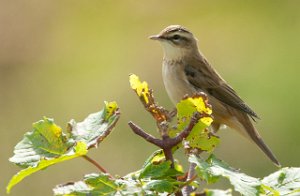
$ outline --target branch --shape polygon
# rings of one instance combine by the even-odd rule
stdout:
[[[172,138],[172,144],[170,145],[174,146],[181,142],[184,138],[188,137],[188,136],[192,130],[193,128],[198,122],[201,117],[201,114],[199,112],[195,112],[192,117],[189,124],[188,125],[181,133],[174,138]]]
[[[162,140],[158,139],[151,135],[147,133],[141,128],[132,122],[130,121],[128,124],[135,134],[139,135],[147,141],[163,149],[166,159],[166,160],[170,160],[172,163],[171,167],[174,167],[174,160],[172,152],[172,148],[182,141],[185,138],[189,135],[193,128],[197,123],[201,116],[200,112],[195,112],[192,117],[188,125],[179,135],[174,138],[170,138],[167,133],[168,127],[168,123],[165,121],[158,123],[158,126],[161,134]]]
[[[162,144],[161,140],[158,139],[151,135],[147,133],[141,128],[139,127],[131,121],[129,122],[128,123],[128,124],[135,134],[139,135],[140,136],[146,140],[147,141],[159,147],[163,146],[162,145]]]

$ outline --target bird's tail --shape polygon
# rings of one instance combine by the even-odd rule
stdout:
[[[270,149],[264,142],[260,135],[256,129],[253,125],[248,115],[240,112],[238,112],[238,114],[234,116],[236,116],[238,120],[240,125],[235,124],[230,124],[234,126],[232,128],[236,129],[242,133],[244,135],[248,136],[252,141],[258,145],[258,146],[267,156],[276,166],[281,167],[281,165],[275,156]]]

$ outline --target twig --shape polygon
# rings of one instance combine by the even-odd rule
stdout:
[[[195,112],[192,117],[187,127],[178,135],[174,138],[172,140],[173,143],[171,144],[174,146],[181,142],[181,141],[189,135],[193,128],[197,123],[200,118],[201,118],[201,114],[199,112]]]
[[[108,174],[111,178],[115,178],[110,174],[97,162],[93,159],[86,155],[81,156],[86,160],[91,163],[95,166],[102,172]]]
[[[128,122],[128,124],[135,134],[139,135],[140,136],[146,140],[147,141],[157,146],[161,147],[162,146],[161,142],[162,144],[161,140],[160,140],[149,134],[144,131],[142,131],[144,130],[132,122],[130,122],[132,121]]]
[[[196,164],[194,163],[190,163],[187,179],[186,180],[187,186],[183,187],[182,191],[184,196],[188,196],[194,191],[196,190],[194,189],[193,188],[193,187],[188,184],[193,181],[197,176],[196,174],[195,176],[195,170]]]

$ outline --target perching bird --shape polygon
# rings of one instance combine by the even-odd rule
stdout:
[[[212,106],[214,120],[212,126],[213,130],[217,131],[222,124],[227,125],[227,126],[236,130],[256,143],[259,147],[272,161],[275,165],[280,166],[280,163],[262,139],[258,132],[253,125],[250,118],[254,119],[258,117],[256,113],[248,106],[216,71],[210,64],[198,49],[197,40],[189,30],[179,25],[171,25],[161,31],[158,35],[150,36],[150,39],[160,41],[163,47],[164,53],[162,73],[165,87],[168,94],[173,103],[176,104],[186,95],[190,96],[198,92],[202,92],[208,95],[209,102]]]

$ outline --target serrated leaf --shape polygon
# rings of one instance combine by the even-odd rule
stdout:
[[[172,193],[175,189],[174,183],[177,183],[177,181],[173,180],[152,180],[144,185],[144,189],[153,191],[161,193],[167,192],[168,193]]]
[[[300,168],[296,168],[290,167],[292,168],[283,168],[276,172],[271,174],[267,177],[263,178],[262,183],[267,186],[271,188],[267,193],[267,195],[278,195],[282,196],[286,195],[293,196],[300,195]]]
[[[189,146],[193,148],[197,148],[203,151],[205,151],[209,152],[213,151],[215,147],[219,144],[220,140],[219,137],[216,136],[209,132],[210,131],[202,126],[200,126],[201,122],[195,125],[193,129],[189,135],[186,139],[189,142]]]
[[[25,169],[22,170],[12,178],[7,187],[7,192],[9,193],[12,187],[28,176],[51,165],[75,158],[87,154],[87,149],[92,147],[104,139],[111,131],[119,117],[118,107],[114,101],[109,103],[105,103],[105,108],[100,112],[93,114],[86,118],[83,122],[69,126],[69,129],[74,129],[70,132],[68,137],[63,133],[61,128],[54,123],[52,119],[44,117],[44,119],[33,124],[33,130],[25,134],[23,139],[15,146],[14,156],[9,159],[12,162]]]
[[[115,194],[118,190],[118,186],[115,182],[115,181],[111,179],[108,175],[101,173],[99,174],[90,174],[85,176],[83,181],[76,182],[58,186],[53,189],[55,195],[75,195],[73,196],[82,195],[115,195]]]
[[[9,161],[14,163],[22,167],[28,167],[30,166],[35,167],[43,157],[50,158],[54,158],[59,156],[65,153],[72,144],[67,142],[67,139],[65,135],[62,131],[60,127],[56,125],[52,119],[44,117],[43,119],[33,124],[33,131],[27,132],[24,136],[23,140],[18,143],[15,147],[14,152],[14,156],[9,159]]]
[[[219,175],[215,175],[214,173],[210,172],[211,166],[209,163],[204,160],[200,159],[202,158],[197,158],[196,156],[192,155],[189,158],[189,162],[194,163],[196,163],[197,167],[196,170],[197,168],[198,177],[205,181],[209,184],[210,184],[214,183],[218,181],[220,177]]]
[[[232,196],[232,192],[231,189],[225,190],[210,189],[206,189],[204,190],[205,196]]]
[[[92,174],[86,175],[82,181],[74,182],[56,186],[53,190],[55,195],[64,196],[70,195],[74,196],[89,195],[93,196],[104,195],[152,195],[158,195],[158,193],[173,193],[177,191],[179,187],[185,184],[176,180],[172,178],[156,180],[146,179],[137,179],[137,172],[130,174],[118,179],[112,179],[107,175],[102,173],[98,174]]]
[[[249,176],[238,171],[230,167],[224,162],[218,159],[213,155],[212,155],[205,161],[199,158],[198,158],[194,155],[190,155],[189,160],[191,162],[196,164],[197,165],[196,170],[199,177],[206,180],[210,180],[214,178],[218,178],[221,176],[227,178],[233,186],[235,190],[239,192],[244,195],[250,196],[254,196],[258,195],[263,192],[262,191],[261,183],[259,179]],[[214,182],[214,180],[211,181]]]
[[[164,154],[162,150],[157,150],[150,156],[144,164],[142,169],[140,171],[139,175],[139,179],[148,178],[155,179],[167,177],[173,177],[182,174],[182,166],[175,162],[175,164],[174,168],[171,168],[171,161],[166,161],[165,158]]]
[[[57,186],[54,190],[55,195],[158,195],[158,193],[173,193],[180,189],[179,188],[184,186],[186,183],[178,181],[174,177],[178,174],[183,172],[177,170],[183,169],[179,164],[175,163],[175,169],[171,169],[169,161],[165,161],[165,158],[162,150],[157,150],[148,158],[144,165],[142,170],[128,174],[122,178],[116,179],[110,179],[107,175],[103,176],[105,174],[91,174],[86,176],[83,181],[75,182]]]
[[[83,141],[87,144],[88,148],[88,149],[92,147],[97,146],[99,142],[100,142],[107,136],[108,136],[115,124],[118,120],[120,116],[119,109],[116,103],[117,102],[105,102],[105,107],[102,111],[95,113],[91,114],[81,122],[77,123],[76,124],[75,120],[71,120],[68,125],[70,126],[68,127],[71,132],[72,138],[76,141]]]
[[[44,159],[44,158],[41,160],[39,162],[36,166],[30,166],[25,169],[22,170],[12,177],[7,187],[7,192],[8,194],[13,186],[14,186],[21,181],[26,177],[36,172],[46,168],[57,163],[72,159],[77,157],[85,155],[87,152],[86,144],[83,142],[78,142],[69,152],[54,159]]]
[[[146,167],[142,169],[139,177],[140,179],[145,178],[152,178],[154,179],[162,177],[166,175],[167,173],[171,168],[171,161],[163,161],[165,162],[152,163],[148,165],[146,165]]]
[[[177,118],[178,124],[176,129],[170,130],[169,135],[172,137],[174,137],[179,133],[184,130],[186,126],[190,123],[192,117],[195,112],[199,112],[202,116],[197,124],[193,128],[186,140],[191,148],[197,148],[203,151],[212,151],[216,147],[219,142],[219,138],[211,133],[206,129],[212,122],[212,118],[211,116],[212,112],[211,107],[208,103],[206,95],[199,94],[192,97],[185,98],[180,101],[176,106],[177,110]]]
[[[118,187],[118,186],[114,181],[113,179],[109,179],[111,178],[106,174],[100,173],[102,174],[92,174],[85,177],[85,181],[90,187],[94,187],[94,190],[96,190],[100,193],[113,193],[117,191]]]
[[[118,195],[141,195],[145,193],[145,191],[143,188],[143,182],[140,180],[138,180],[139,171],[137,172],[131,173],[119,179],[116,179],[116,182],[120,188],[119,193],[121,194],[115,194]]]

